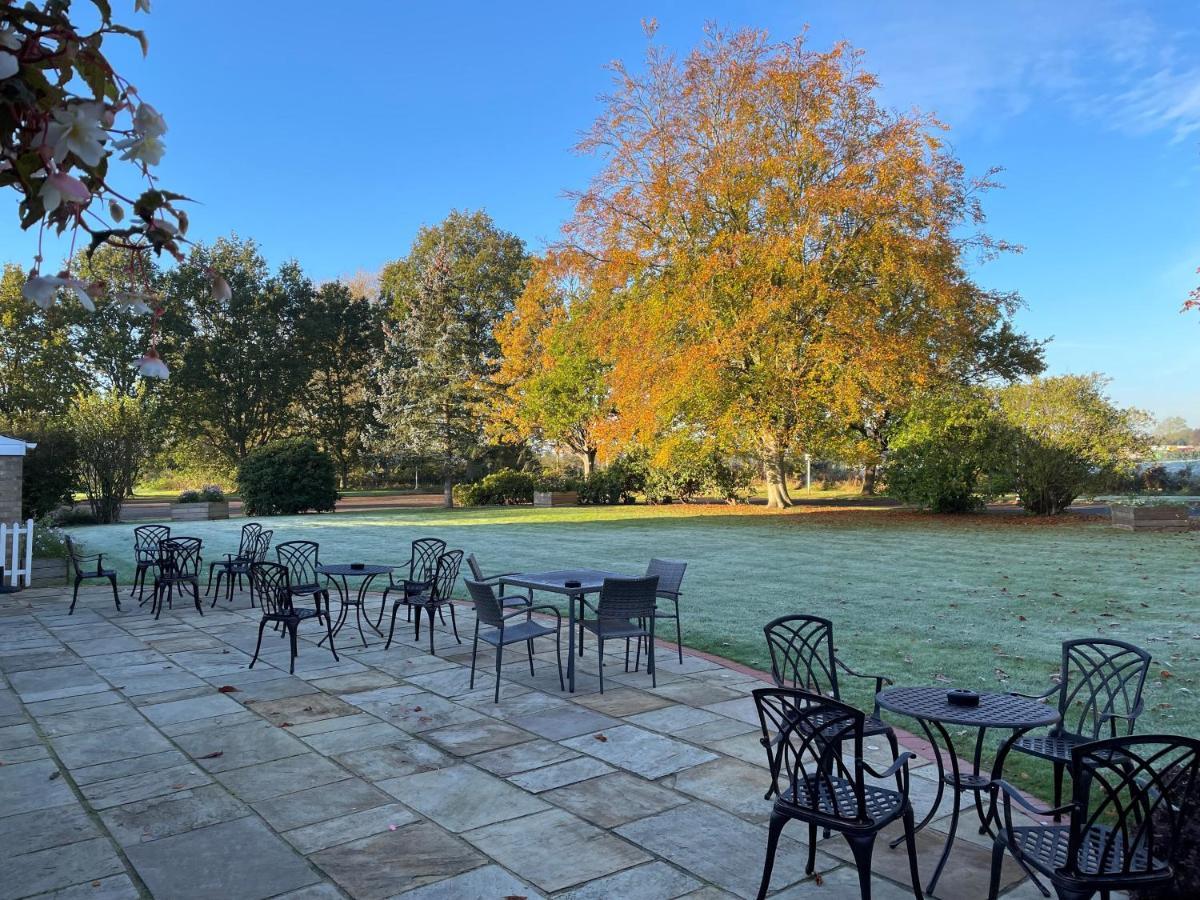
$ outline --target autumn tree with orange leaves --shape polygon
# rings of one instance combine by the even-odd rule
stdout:
[[[606,400],[617,413],[605,422],[610,438],[649,442],[680,434],[758,455],[773,508],[792,505],[785,482],[789,455],[844,441],[856,422],[928,385],[1003,311],[1004,299],[977,288],[963,269],[966,252],[996,253],[1007,247],[984,236],[978,195],[990,182],[970,180],[940,139],[941,125],[928,116],[891,112],[878,103],[875,78],[860,68],[860,53],[843,44],[823,53],[806,49],[802,38],[774,44],[760,30],[727,33],[710,26],[703,44],[683,59],[651,44],[643,73],[613,64],[614,88],[578,150],[599,156],[603,165],[586,191],[576,194],[574,212],[549,257],[554,277],[588,284],[587,303],[571,315],[606,368]]]

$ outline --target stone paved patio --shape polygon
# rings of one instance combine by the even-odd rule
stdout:
[[[605,695],[599,695],[592,641],[573,698],[559,692],[552,643],[542,640],[533,675],[514,647],[498,706],[492,704],[491,656],[480,653],[481,678],[469,689],[470,646],[439,630],[435,657],[411,640],[411,630],[387,652],[374,634],[368,649],[344,631],[340,663],[313,642],[320,636],[312,622],[292,677],[285,642],[267,632],[264,655],[250,671],[258,618],[244,595],[201,616],[181,603],[157,621],[132,602],[118,615],[102,590],[83,592],[75,616],[66,616],[69,592],[42,588],[0,598],[0,847],[0,897],[117,900],[134,897],[320,900],[324,898],[617,898],[647,900],[754,897],[766,842],[765,760],[756,739],[750,690],[761,683],[754,676],[704,658],[658,649],[658,688],[644,672],[624,674],[622,656],[608,656]],[[858,898],[857,879],[845,841],[835,836],[818,844],[818,879],[804,879],[804,829],[793,825],[785,832],[771,886],[779,900]],[[939,886],[939,897],[985,897],[991,842],[966,828]],[[904,852],[879,843],[873,896],[881,900],[911,896]],[[945,836],[945,818],[919,836],[923,879],[928,879]],[[923,760],[913,771],[914,805],[921,816],[933,794],[932,768]],[[1009,863],[1003,883],[1007,900],[1030,900],[1041,895]],[[460,633],[472,633],[471,611],[458,608]]]

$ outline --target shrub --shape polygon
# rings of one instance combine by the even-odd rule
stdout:
[[[1025,509],[1041,515],[1059,514],[1089,487],[1101,488],[1133,469],[1133,460],[1148,449],[1144,430],[1149,418],[1137,410],[1117,408],[1104,393],[1105,381],[1098,375],[1072,375],[1049,378],[1036,378],[1027,383],[1008,386],[999,392],[1000,412],[1013,437],[1007,471]]]
[[[36,443],[37,447],[26,453],[23,464],[22,519],[40,519],[53,513],[64,505],[72,505],[76,479],[74,470],[77,458],[77,448],[73,433],[65,425],[49,424],[36,428],[18,429],[15,436],[23,440]]]
[[[918,399],[904,417],[891,441],[884,476],[889,493],[904,502],[938,513],[959,513],[979,510],[998,492],[996,482],[990,475],[997,467],[1002,445],[1002,430],[983,392],[958,389]]]
[[[77,448],[77,471],[85,489],[94,516],[101,524],[118,521],[122,505],[131,494],[149,454],[154,437],[153,412],[144,399],[114,393],[105,395],[96,394],[79,398],[70,412],[69,422]]]
[[[63,559],[68,557],[64,533],[48,518],[42,518],[35,523],[33,542],[33,557],[41,559]]]
[[[647,464],[645,454],[639,450],[617,457],[603,469],[594,470],[588,478],[580,480],[577,487],[580,502],[585,504],[604,505],[633,503],[636,495],[645,489]]]
[[[532,503],[535,486],[535,480],[533,475],[511,469],[503,469],[488,475],[474,483],[456,485],[454,489],[454,503],[464,506],[508,505],[526,503]]]
[[[333,511],[338,496],[336,488],[336,473],[332,457],[317,448],[312,439],[292,438],[270,443],[249,453],[238,466],[238,484],[246,515],[287,515],[310,511]]]
[[[176,499],[177,503],[181,504],[196,503],[201,502],[200,492],[195,489],[188,489],[179,493]]]
[[[675,500],[689,502],[701,495],[714,494],[728,501],[736,501],[749,487],[751,473],[749,469],[733,466],[720,448],[689,439],[675,441],[649,465],[646,472],[644,491],[649,503],[668,503]]]
[[[182,491],[177,498],[176,503],[197,503],[201,502],[210,503],[222,502],[227,499],[221,486],[209,484],[199,489],[190,489]]]
[[[65,507],[59,509],[49,516],[49,520],[55,527],[83,526],[100,524],[98,518],[88,510],[71,507]]]

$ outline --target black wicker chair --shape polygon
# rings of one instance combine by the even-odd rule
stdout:
[[[189,584],[196,610],[203,615],[198,584],[202,562],[201,553],[203,540],[193,537],[176,537],[162,540],[159,544],[159,560],[154,581],[154,590],[152,606],[156,620],[161,614],[164,598],[168,608],[172,608],[173,596],[177,588],[182,592]]]
[[[442,607],[449,607],[454,636],[458,644],[462,643],[457,630],[454,607],[451,601],[453,589],[456,583],[463,556],[463,550],[453,550],[440,554],[437,558],[432,579],[424,592],[410,594],[406,591],[392,602],[391,621],[385,651],[392,643],[398,610],[401,605],[406,605],[415,611],[414,622],[414,639],[420,640],[421,612],[427,612],[429,623],[429,651],[434,654],[434,619],[435,611],[440,613]]]
[[[249,665],[251,670],[259,657],[264,629],[269,622],[283,627],[290,638],[290,673],[294,675],[296,658],[298,654],[298,627],[300,622],[310,619],[324,620],[327,640],[335,661],[340,661],[334,646],[331,619],[327,594],[323,609],[318,598],[316,608],[296,607],[288,575],[287,566],[259,561],[249,565],[249,576],[253,590],[258,596],[262,611],[254,657]]]
[[[218,570],[217,575],[217,594],[219,597],[222,575],[228,579],[227,590],[227,599],[232,599],[232,580],[233,574],[230,570],[236,566],[240,569],[237,573],[240,588],[243,574],[248,576],[248,566],[252,562],[257,537],[263,530],[261,523],[252,522],[242,525],[238,550],[235,554],[226,554],[222,560],[210,562],[208,569],[208,577],[205,595],[209,594],[213,587],[214,570]]]
[[[682,595],[680,588],[687,566],[685,561],[652,558],[647,567],[646,576],[656,575],[660,579],[656,595],[658,599],[671,601],[673,605],[672,611],[666,611],[664,607],[656,605],[655,618],[660,619],[674,619],[676,623],[676,634],[677,652],[680,664],[683,664],[681,626],[679,608],[679,600]],[[639,668],[642,640],[638,639],[635,660],[635,671]]]
[[[480,639],[493,646],[496,654],[494,703],[499,701],[500,679],[503,651],[506,645],[525,642],[527,646],[530,675],[535,676],[533,660],[533,640],[538,637],[555,635],[560,689],[565,690],[562,669],[561,638],[561,614],[553,605],[532,606],[522,603],[518,609],[507,608],[491,584],[468,579],[465,583],[474,603],[476,615],[475,631],[473,640],[470,687],[474,687],[477,651]],[[532,620],[534,610],[554,614],[556,624],[552,627]],[[489,630],[481,631],[480,625],[489,626]],[[519,621],[511,621],[523,616]]]
[[[1061,721],[1046,734],[1021,736],[1011,749],[1053,762],[1055,807],[1062,803],[1063,776],[1073,747],[1106,737],[1118,737],[1122,723],[1125,736],[1133,733],[1136,720],[1143,710],[1142,692],[1151,661],[1150,653],[1130,643],[1108,639],[1080,639],[1063,642],[1059,683],[1039,695],[1015,694],[1032,699],[1047,699],[1057,694],[1057,707],[1061,715]]]
[[[763,688],[752,691],[762,728],[761,742],[766,750],[771,780],[765,799],[775,798],[769,824],[766,856],[758,898],[762,900],[767,894],[780,834],[787,822],[794,819],[808,824],[808,854],[806,873],[814,873],[818,827],[843,834],[850,846],[858,872],[862,899],[869,900],[871,893],[871,867],[874,844],[882,828],[902,819],[914,896],[922,900],[916,853],[914,816],[909,797],[908,761],[916,756],[905,751],[885,771],[877,772],[862,759],[867,717],[860,710],[817,693],[789,688]],[[866,775],[882,780],[895,776],[895,790],[866,782]],[[842,749],[847,743],[853,748],[850,762],[843,757]]]
[[[646,639],[648,643],[647,670],[652,679],[652,686],[656,687],[656,669],[654,659],[655,608],[658,576],[625,578],[608,578],[604,580],[595,606],[582,600],[580,614],[580,655],[583,655],[583,631],[589,631],[597,637],[600,693],[604,692],[604,643],[609,640],[626,640],[625,671],[629,668],[629,639]],[[587,618],[588,609],[594,612],[595,618]]]
[[[770,653],[772,678],[777,686],[807,690],[840,701],[839,671],[856,678],[874,681],[873,697],[893,682],[885,676],[863,674],[850,669],[836,654],[832,638],[833,624],[829,619],[801,614],[780,616],[763,627]],[[871,712],[864,720],[864,736],[882,735],[888,740],[894,759],[900,753],[893,729],[881,720],[877,699]]]
[[[509,575],[519,574],[515,572],[498,573],[488,576],[483,575],[476,556],[472,553],[467,555],[466,560],[473,580],[480,583],[489,584],[497,588],[497,598],[503,607],[530,606],[533,602],[533,594],[532,589],[526,589],[522,592],[516,593],[506,593],[506,585],[497,580]]]
[[[1139,896],[1156,895],[1155,888],[1166,889],[1163,896],[1185,896],[1168,890],[1177,873],[1185,872],[1183,835],[1194,829],[1198,812],[1194,800],[1200,781],[1200,739],[1165,735],[1143,735],[1112,738],[1071,746],[1069,766],[1072,782],[1072,802],[1049,809],[1038,809],[1003,779],[994,783],[1003,798],[1003,823],[994,840],[989,899],[997,898],[1005,848],[1024,866],[1036,870],[1051,882],[1060,900],[1088,900],[1098,892],[1106,900],[1112,891],[1137,891]],[[1013,805],[1034,816],[1070,814],[1070,824],[1013,825]]]
[[[110,582],[117,611],[121,611],[121,607],[116,584],[116,571],[112,569],[105,569],[102,564],[104,554],[97,554],[85,555],[80,553],[78,547],[68,535],[65,542],[74,577],[74,585],[72,602],[69,609],[69,615],[73,614],[77,602],[79,587],[83,581],[104,579]],[[91,565],[92,561],[96,562],[93,570]]]
[[[404,597],[415,596],[429,592],[434,578],[438,559],[446,550],[446,542],[436,538],[422,538],[411,541],[407,577],[398,582],[389,579],[389,584],[383,593],[379,617],[376,623],[377,630],[381,624],[389,594],[393,591],[399,590]],[[411,622],[412,606],[406,605],[406,620]],[[444,625],[444,615],[442,621]]]
[[[131,599],[136,591],[139,605],[145,604],[147,599],[144,594],[146,572],[151,569],[157,569],[159,554],[158,546],[160,541],[170,537],[171,527],[163,525],[146,525],[134,527],[135,575],[130,594]]]

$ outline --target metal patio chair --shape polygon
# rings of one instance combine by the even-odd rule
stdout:
[[[496,654],[494,702],[498,703],[503,652],[505,645],[525,642],[527,646],[530,675],[535,676],[533,640],[538,637],[555,635],[560,689],[565,690],[563,678],[561,643],[561,615],[557,608],[549,604],[536,606],[521,604],[519,609],[506,608],[491,584],[468,579],[465,583],[474,603],[476,614],[476,622],[472,648],[470,688],[474,687],[478,645],[481,640],[493,646]],[[548,612],[555,616],[555,625],[551,627],[532,620],[532,611]],[[481,630],[480,625],[489,626],[489,630]]]
[[[1141,735],[1112,738],[1071,746],[1068,766],[1072,781],[1072,800],[1065,805],[1042,810],[1024,798],[1016,788],[1001,779],[993,784],[1003,799],[1003,823],[994,839],[989,899],[997,898],[1005,849],[1023,865],[1050,880],[1060,900],[1089,900],[1098,893],[1105,900],[1115,891],[1137,891],[1139,896],[1157,895],[1156,888],[1168,891],[1163,896],[1185,896],[1169,891],[1177,873],[1184,874],[1192,861],[1183,854],[1194,851],[1194,840],[1182,840],[1184,834],[1193,834],[1200,811],[1195,801],[1200,784],[1200,739],[1167,735]],[[1069,814],[1070,824],[1013,825],[1012,812],[1014,804],[1027,814],[1038,816]]]
[[[152,606],[156,620],[161,614],[164,599],[168,608],[173,608],[173,596],[177,588],[182,592],[189,585],[196,610],[203,615],[198,583],[200,577],[202,540],[194,537],[175,537],[159,541],[159,560],[154,581],[154,589]]]
[[[148,570],[157,568],[159,557],[158,545],[161,540],[171,537],[171,527],[163,525],[142,525],[134,528],[135,576],[130,592],[131,599],[136,591],[139,605],[143,605],[146,601],[144,593],[146,574]]]
[[[1078,639],[1063,642],[1059,682],[1039,695],[1015,694],[1030,699],[1048,699],[1057,694],[1057,707],[1062,719],[1046,734],[1021,736],[1011,749],[1052,762],[1053,766],[1054,788],[1054,807],[1062,804],[1063,776],[1075,746],[1107,737],[1129,736],[1133,733],[1136,720],[1143,710],[1142,692],[1151,662],[1151,653],[1128,642],[1109,639]]]
[[[434,615],[444,607],[449,607],[454,637],[458,643],[462,643],[457,630],[454,607],[451,600],[453,589],[456,583],[463,556],[463,550],[453,550],[440,554],[437,559],[432,580],[425,592],[412,594],[406,593],[393,600],[389,633],[385,649],[389,649],[393,639],[397,614],[401,605],[406,605],[414,611],[414,639],[420,640],[421,612],[427,612],[429,622],[429,649],[431,654],[435,653]]]
[[[389,594],[393,591],[399,590],[404,597],[415,596],[428,592],[433,581],[438,558],[446,551],[446,542],[437,538],[421,538],[411,541],[407,577],[397,582],[389,578],[389,584],[383,593],[379,619],[376,623],[376,629],[381,625]],[[406,621],[411,621],[412,605],[406,605]],[[445,624],[443,616],[441,623]]]
[[[589,631],[597,637],[600,693],[604,692],[604,643],[609,640],[626,640],[625,671],[629,666],[629,649],[628,640],[646,638],[651,649],[654,645],[656,592],[658,583],[658,576],[626,578],[607,578],[603,581],[596,604],[581,600],[580,619],[580,655],[583,655],[582,632]],[[647,670],[652,679],[652,686],[656,687],[656,670],[653,650],[647,652]],[[594,618],[586,618],[589,608],[596,614]]]
[[[212,591],[214,571],[218,569],[217,578],[217,594],[219,595],[222,574],[232,579],[229,570],[237,564],[242,568],[237,574],[240,588],[242,575],[248,575],[247,567],[252,562],[257,537],[263,530],[261,523],[251,522],[243,525],[241,529],[238,551],[233,554],[226,554],[222,560],[210,562],[208,569],[208,579],[205,592],[206,596]],[[232,587],[227,586],[228,599],[232,598]]]
[[[254,656],[248,668],[253,668],[258,659],[264,630],[269,622],[284,629],[290,638],[290,661],[289,674],[295,674],[295,660],[298,655],[298,627],[301,622],[311,619],[324,620],[331,653],[336,661],[340,661],[334,646],[330,611],[327,603],[323,608],[296,607],[286,565],[258,561],[249,565],[249,576],[253,590],[258,596],[262,612]]]
[[[103,568],[103,553],[86,555],[81,552],[70,536],[65,537],[68,556],[74,575],[73,597],[68,614],[72,615],[77,602],[80,584],[84,581],[105,579],[110,582],[117,611],[121,610],[116,581],[116,570]],[[90,566],[92,561],[96,562],[94,569]]]
[[[856,708],[814,692],[788,688],[763,688],[752,691],[762,730],[761,742],[767,753],[771,781],[765,799],[775,798],[769,823],[766,855],[758,899],[766,898],[781,831],[790,819],[808,824],[808,854],[805,873],[814,874],[818,828],[842,834],[850,846],[859,877],[861,898],[869,900],[871,893],[871,869],[874,844],[882,829],[898,820],[902,821],[914,896],[920,900],[923,896],[917,864],[914,815],[909,798],[908,762],[916,756],[905,751],[886,770],[876,771],[862,758],[867,716]],[[895,789],[866,782],[867,775],[880,780],[895,778]],[[843,757],[842,747],[849,744],[852,749],[849,759]]]

